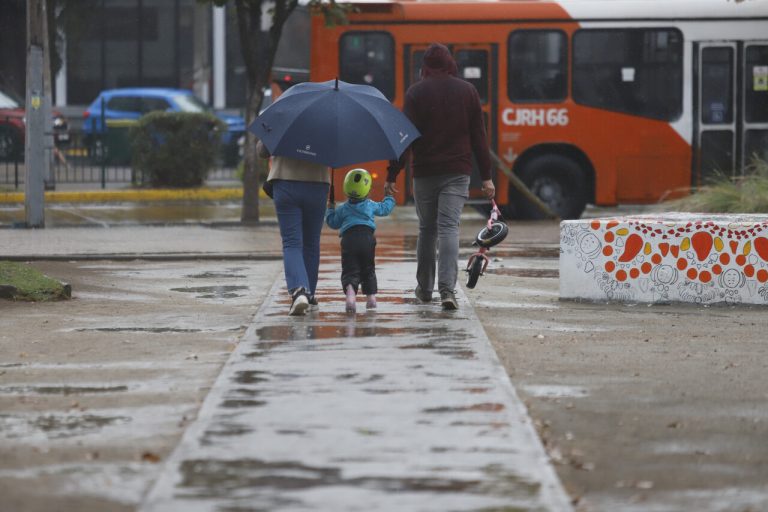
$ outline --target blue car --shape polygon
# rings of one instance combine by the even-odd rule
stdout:
[[[83,131],[87,146],[97,153],[102,140],[99,135],[105,133],[102,118],[107,126],[124,125],[125,122],[135,121],[145,114],[155,111],[182,112],[190,112],[194,113],[207,112],[213,113],[227,125],[227,130],[222,136],[223,155],[226,165],[233,165],[237,163],[238,155],[238,141],[245,133],[245,120],[239,116],[216,113],[189,90],[166,88],[138,88],[126,88],[103,90],[84,113]],[[102,104],[105,111],[102,116]]]

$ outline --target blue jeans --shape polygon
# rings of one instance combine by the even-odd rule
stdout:
[[[273,191],[273,197],[282,239],[284,268],[287,287],[289,291],[299,287],[304,287],[313,295],[317,287],[320,252],[320,238],[328,196],[329,184],[320,182],[311,182],[275,180]]]

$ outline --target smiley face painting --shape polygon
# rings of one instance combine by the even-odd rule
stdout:
[[[561,223],[560,266],[560,298],[631,301],[656,303],[660,302],[729,303],[768,304],[768,215],[719,215],[707,216],[677,213],[655,216],[649,215],[603,219],[565,221]]]

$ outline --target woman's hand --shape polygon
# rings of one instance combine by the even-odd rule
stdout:
[[[398,191],[396,187],[394,182],[385,182],[384,189],[384,194],[388,196],[394,196]]]

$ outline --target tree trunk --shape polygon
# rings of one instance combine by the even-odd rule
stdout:
[[[259,196],[260,186],[258,156],[256,153],[256,137],[247,129],[244,150],[243,196],[241,216],[241,223],[258,223],[260,220],[259,209]],[[248,103],[246,113],[246,126],[250,126],[256,117],[261,103],[263,94],[259,88],[249,91]]]

